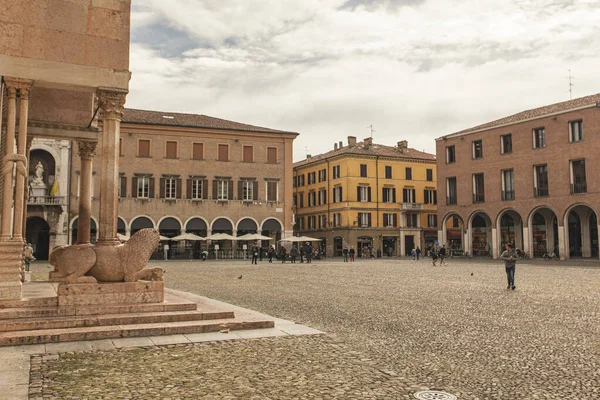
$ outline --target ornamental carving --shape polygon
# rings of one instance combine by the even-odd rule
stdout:
[[[82,159],[87,160],[91,160],[94,156],[95,158],[95,154],[97,143],[96,141],[78,141],[78,154]]]
[[[119,91],[112,91],[101,89],[99,89],[96,93],[98,100],[99,105],[102,110],[104,120],[109,119],[115,119],[120,120],[123,115],[123,110],[126,98],[127,93]]]

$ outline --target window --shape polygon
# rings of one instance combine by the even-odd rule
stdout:
[[[472,142],[472,155],[473,159],[479,159],[483,157],[482,140],[477,140]]]
[[[336,203],[342,202],[342,187],[340,186],[338,187],[334,187],[333,192],[333,202]]]
[[[371,225],[371,213],[358,213],[358,223],[359,227],[370,227]]]
[[[118,197],[121,198],[125,198],[126,196],[126,182],[127,178],[125,177],[124,173],[120,173],[119,177],[118,186]]]
[[[298,177],[297,176],[293,176],[293,180],[292,184],[293,188],[296,188],[297,186]]]
[[[276,181],[267,181],[267,191],[266,198],[268,202],[277,202],[278,200],[278,182]],[[315,192],[312,192],[313,196],[314,196]]]
[[[457,204],[457,184],[456,177],[449,177],[451,178],[447,178],[446,183],[447,195],[446,200],[446,204],[449,205],[453,205]]]
[[[459,228],[461,220],[457,216],[453,216],[452,219],[452,227],[455,228]]]
[[[534,149],[541,148],[545,148],[546,146],[546,135],[544,126],[539,128],[537,128],[533,129],[533,147]]]
[[[217,160],[220,161],[229,161],[229,145],[225,144],[220,144],[218,145],[218,149]]]
[[[515,200],[514,185],[514,172],[512,168],[508,170],[504,170],[501,172],[502,176],[501,175],[502,181],[502,200]]]
[[[334,227],[338,227],[341,226],[341,213],[334,213],[333,216],[333,225]]]
[[[325,215],[320,215],[319,218],[319,228],[322,229],[326,228],[327,226],[327,216]]]
[[[385,179],[392,179],[392,166],[385,166]]]
[[[316,205],[316,192],[314,191],[310,191],[308,194],[308,207],[312,207]]]
[[[254,181],[248,180],[244,180],[242,181],[241,182],[241,196],[240,200],[245,201],[250,201],[254,200]]]
[[[178,157],[178,149],[177,142],[173,141],[168,141],[166,142],[165,151],[165,157],[168,158],[174,159]]]
[[[383,216],[383,221],[384,227],[397,227],[397,214],[395,213],[384,213]]]
[[[446,163],[448,164],[456,162],[455,150],[455,146],[447,146],[446,149]]]
[[[321,169],[323,170],[319,170],[318,179],[319,182],[323,182],[327,180],[326,178],[327,170],[325,169]]]
[[[247,162],[249,163],[254,161],[253,156],[253,146],[243,146],[242,162]]]
[[[427,219],[428,223],[428,227],[437,227],[437,215],[435,214],[428,214]]]
[[[426,180],[432,182],[433,180],[433,170],[431,169],[427,169],[426,172]]]
[[[268,147],[267,150],[267,163],[270,164],[277,164],[277,148],[275,147]]]
[[[361,164],[360,167],[360,177],[367,177],[367,165],[365,164]]]
[[[407,227],[416,228],[418,227],[418,214],[414,213],[406,213],[406,225]]]
[[[227,180],[216,180],[216,200],[228,200],[229,198],[229,181]]]
[[[120,156],[124,156],[123,145],[123,140],[121,137],[119,140],[119,154]]]
[[[304,230],[305,228],[305,221],[304,217],[297,217],[296,220],[298,225],[298,229],[300,230]]]
[[[539,165],[534,167],[534,193],[535,197],[544,197],[549,195],[548,172],[547,165]]]
[[[307,216],[308,224],[307,228],[310,229],[315,229],[316,227],[316,217],[314,216]]]
[[[298,187],[301,187],[305,185],[305,175],[303,174],[298,176]]]
[[[368,186],[358,186],[357,189],[357,201],[362,202],[371,202],[371,188]]]
[[[308,185],[310,185],[316,183],[316,173],[314,172],[310,172],[312,173],[308,173]]]
[[[167,199],[176,199],[177,197],[177,179],[175,178],[164,178],[164,198]]]
[[[583,130],[582,121],[580,120],[578,121],[573,121],[569,122],[569,141],[571,142],[575,142],[582,141],[583,139]]]
[[[137,178],[137,198],[139,198],[146,199],[150,197],[149,189],[150,187],[150,178],[148,177],[141,177]]]
[[[585,164],[585,160],[575,160],[570,162],[570,170],[571,190],[571,194],[587,193],[586,173]]]
[[[416,203],[416,190],[413,188],[404,188],[403,191],[403,202],[406,203]]]
[[[385,203],[395,203],[396,201],[396,189],[394,188],[383,188],[382,191],[382,201]]]
[[[425,189],[424,192],[424,204],[437,204],[437,190],[433,189]]]
[[[505,154],[512,153],[512,136],[511,134],[501,135],[501,154]]]
[[[323,205],[327,204],[327,191],[324,189],[320,189],[318,195],[318,203],[319,205]]]
[[[299,195],[299,208],[303,208],[304,206],[304,192],[300,192]]]
[[[338,164],[337,166],[333,166],[332,171],[333,179],[334,179],[340,178],[340,167]]]
[[[149,157],[151,156],[150,147],[150,140],[142,139],[141,138],[138,142],[138,156],[141,157]]]
[[[473,174],[473,203],[480,203],[485,201],[484,190],[484,175],[483,173],[479,173],[477,174]]]
[[[191,189],[190,198],[193,200],[199,200],[205,198],[204,193],[205,193],[204,182],[203,180],[197,179],[191,179]]]
[[[406,167],[405,170],[405,179],[408,180],[412,180],[412,168],[410,167]]]
[[[193,143],[192,154],[192,159],[196,160],[200,160],[204,159],[204,144],[202,143]]]

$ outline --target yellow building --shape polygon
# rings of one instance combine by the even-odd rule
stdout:
[[[354,247],[359,255],[366,254],[369,248],[376,254],[380,251],[383,256],[409,255],[413,248],[420,246],[424,253],[437,239],[436,156],[409,148],[407,141],[399,141],[396,147],[374,144],[371,137],[357,144],[356,137],[349,136],[347,146],[337,142],[332,151],[294,163],[294,186],[295,234],[320,238],[328,256],[341,256],[344,246]]]

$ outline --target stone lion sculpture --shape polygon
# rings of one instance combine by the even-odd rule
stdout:
[[[113,245],[97,245],[85,244],[65,246],[59,246],[53,249],[48,262],[55,267],[55,271],[50,273],[50,280],[55,282],[78,283],[113,282],[133,282],[141,280],[163,281],[163,270],[159,268],[146,268],[149,259],[159,244],[160,236],[156,229],[142,229],[133,235],[125,244]]]

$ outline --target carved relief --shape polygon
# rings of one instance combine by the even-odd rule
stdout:
[[[120,120],[123,115],[123,110],[126,98],[127,93],[123,92],[100,89],[96,92],[99,104],[103,112],[103,119],[115,119]]]
[[[95,158],[95,153],[97,145],[97,141],[78,141],[78,154],[82,159],[87,160],[91,160],[94,156]]]

